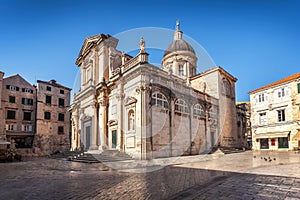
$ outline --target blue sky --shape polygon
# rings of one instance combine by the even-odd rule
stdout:
[[[299,72],[300,53],[300,22],[299,17],[300,3],[295,0],[248,0],[174,1],[116,1],[38,0],[17,1],[11,0],[0,0],[0,70],[5,72],[6,76],[18,73],[30,82],[34,84],[36,79],[45,80],[55,79],[60,83],[72,88],[78,69],[75,64],[76,59],[85,38],[100,33],[114,35],[130,29],[144,27],[158,27],[174,29],[176,19],[180,19],[182,29],[184,33],[198,42],[210,55],[216,64],[221,66],[239,80],[236,84],[237,101],[244,101],[249,100],[248,92],[252,90],[290,75]]]

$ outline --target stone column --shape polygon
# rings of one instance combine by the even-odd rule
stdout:
[[[170,90],[170,102],[169,117],[169,125],[170,129],[169,132],[170,130],[169,141],[170,139],[169,144],[170,151],[169,155],[170,157],[173,156],[173,131],[174,133],[173,128],[174,124],[175,108],[175,103],[174,99],[171,95],[172,95]]]
[[[97,137],[98,127],[97,112],[97,105],[93,102],[94,103],[90,105],[93,107],[94,112],[94,116],[92,118],[92,139],[90,149],[92,150],[96,150],[98,149],[97,142]]]
[[[210,114],[209,114],[211,106],[211,105],[207,103],[206,110],[206,118],[205,125],[206,129],[205,138],[206,142],[205,151],[208,152],[211,150],[212,143],[211,139],[210,122],[211,118],[210,120]]]
[[[107,114],[106,107],[106,102],[102,97],[99,102],[99,114],[98,118],[99,118],[98,122],[99,126],[99,132],[98,136],[100,137],[100,141],[99,150],[103,150],[107,149],[107,139],[106,135],[107,131],[107,119],[106,112]]]

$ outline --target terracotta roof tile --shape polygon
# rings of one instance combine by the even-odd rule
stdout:
[[[263,90],[274,86],[279,85],[283,83],[289,82],[295,79],[300,78],[300,72],[297,73],[287,77],[280,80],[267,85],[254,90],[249,92],[249,94],[252,94]]]

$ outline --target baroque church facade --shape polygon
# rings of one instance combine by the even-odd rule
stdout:
[[[165,51],[162,61],[162,69],[148,62],[148,53],[146,52],[144,38],[140,40],[140,52],[134,57],[117,50],[118,39],[109,35],[101,34],[86,38],[75,64],[80,68],[81,76],[81,86],[79,92],[74,95],[72,104],[70,109],[72,113],[72,131],[71,146],[72,150],[80,149],[101,151],[114,149],[128,154],[137,159],[150,159],[160,157],[167,157],[183,155],[195,155],[210,152],[213,146],[240,147],[237,131],[235,99],[235,83],[237,79],[220,67],[216,67],[201,73],[196,74],[197,57],[192,46],[184,40],[178,22],[174,35],[174,40]]]

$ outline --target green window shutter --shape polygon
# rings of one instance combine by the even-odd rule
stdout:
[[[298,83],[298,93],[300,93],[300,83]]]

